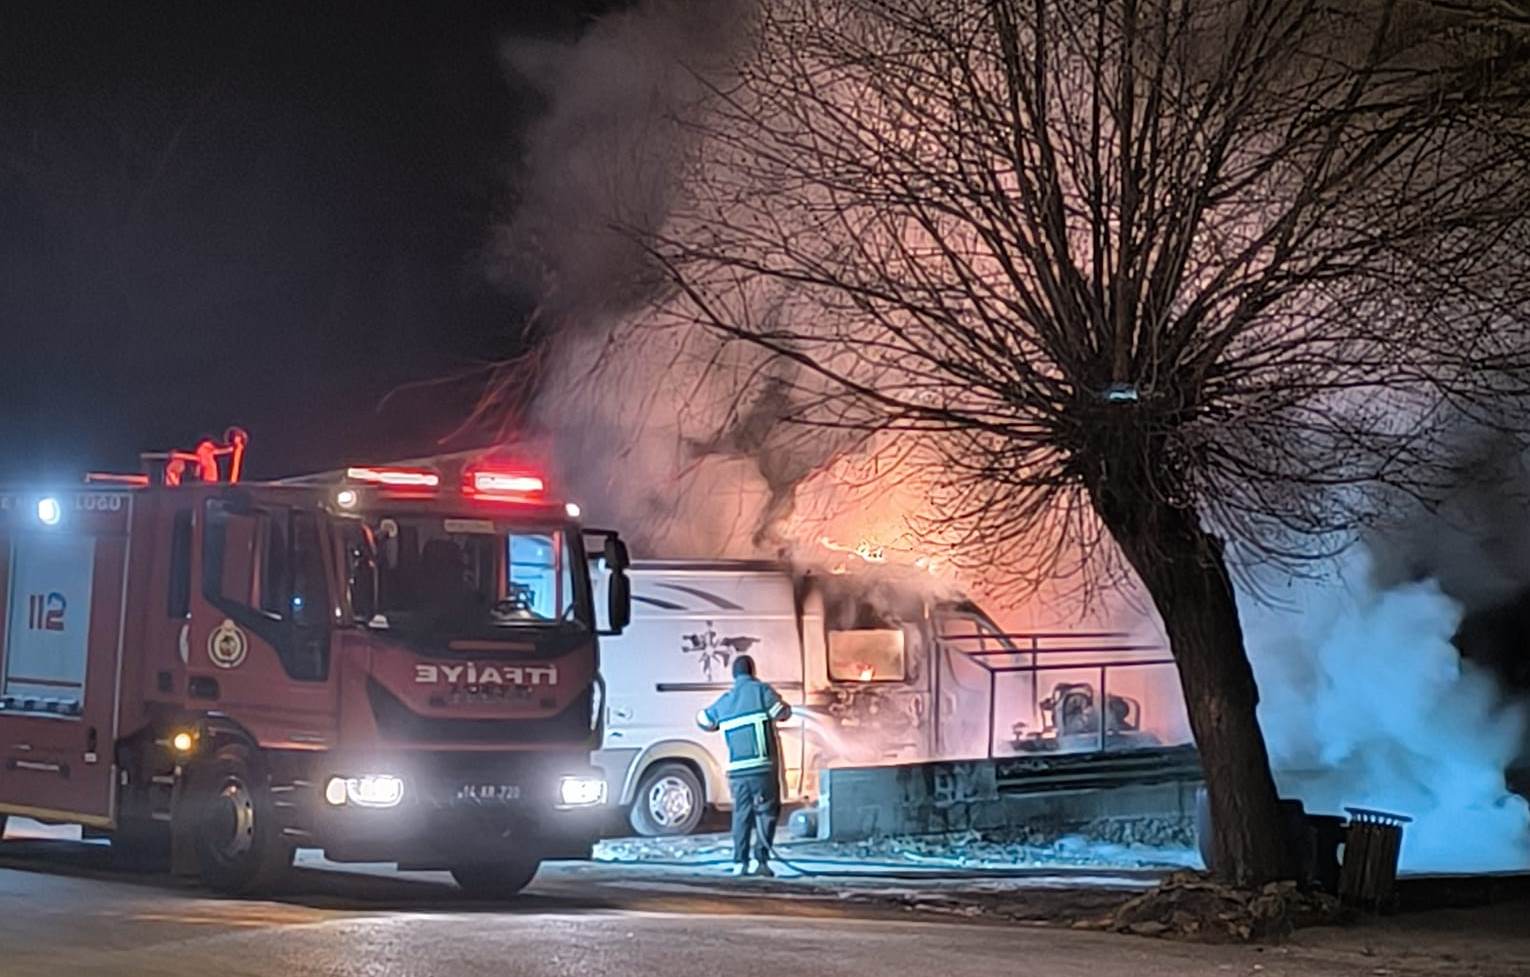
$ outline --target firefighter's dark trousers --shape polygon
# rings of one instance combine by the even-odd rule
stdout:
[[[773,843],[780,812],[780,782],[777,770],[766,768],[760,771],[731,775],[729,779],[733,797],[732,824],[733,856],[735,863],[745,863],[749,859],[752,838],[755,858],[762,863],[767,861],[769,844]]]

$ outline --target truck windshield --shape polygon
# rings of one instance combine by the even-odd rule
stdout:
[[[576,620],[571,554],[562,530],[525,527],[493,520],[422,515],[380,516],[351,526],[351,560],[368,560],[376,569],[376,601],[373,615],[364,622],[373,627],[432,633],[467,634],[499,629],[556,625]]]

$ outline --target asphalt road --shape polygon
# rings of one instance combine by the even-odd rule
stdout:
[[[539,878],[525,898],[507,907],[472,904],[441,878],[301,869],[292,892],[278,901],[229,901],[168,877],[127,875],[110,871],[104,847],[76,842],[32,840],[0,843],[0,977],[128,975],[163,977],[309,976],[426,977],[653,974],[671,977],[819,977],[908,974],[923,977],[1010,977],[1164,977],[1199,974],[1372,975],[1391,961],[1351,949],[1203,947],[1055,928],[932,920],[899,910],[720,888],[716,892],[603,875],[575,866],[556,866]],[[1477,973],[1522,973],[1523,957],[1509,970],[1468,968]],[[1420,965],[1391,972],[1435,973]],[[1460,957],[1440,972],[1459,973]]]

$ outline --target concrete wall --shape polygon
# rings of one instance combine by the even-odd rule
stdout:
[[[840,841],[855,841],[891,835],[928,834],[970,830],[1055,834],[1087,829],[1120,836],[1116,840],[1149,840],[1133,837],[1131,823],[1164,822],[1190,828],[1194,822],[1196,790],[1202,783],[1193,750],[1175,749],[1099,755],[1008,758],[824,770],[819,837]],[[1121,831],[1109,831],[1112,824],[1121,825]]]

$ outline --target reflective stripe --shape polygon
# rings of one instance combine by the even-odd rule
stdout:
[[[737,728],[745,725],[752,724],[763,726],[763,723],[770,717],[764,712],[755,712],[723,721],[719,727],[724,731]]]
[[[788,710],[789,706],[783,700],[779,700],[770,707],[769,716],[772,720],[780,717],[781,713]]]
[[[719,727],[724,734],[730,757],[726,770],[733,771],[771,765],[772,761],[769,755],[767,726],[771,719],[766,712],[754,712],[723,721]],[[727,736],[731,732],[747,729],[752,733],[750,744],[746,748],[737,742],[737,737]]]

